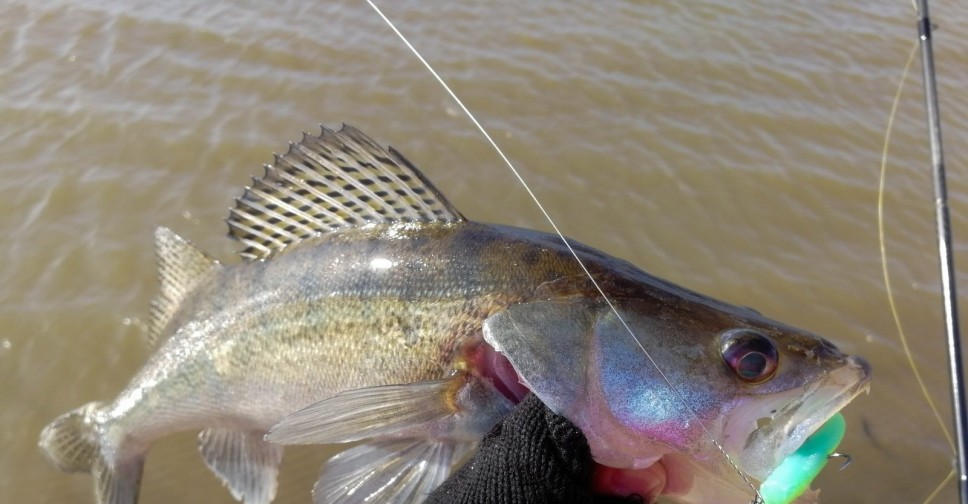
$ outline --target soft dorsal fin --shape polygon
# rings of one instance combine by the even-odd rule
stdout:
[[[352,126],[344,125],[338,132],[322,126],[319,136],[305,134],[299,143],[291,143],[287,154],[275,156],[274,163],[265,167],[265,175],[252,183],[237,200],[227,220],[230,237],[243,243],[245,247],[239,254],[246,260],[266,259],[294,243],[336,230],[372,223],[411,222],[457,222],[465,219],[420,172],[396,150],[383,147]]]
[[[220,267],[220,263],[198,249],[166,227],[157,227],[155,234],[156,257],[160,287],[158,294],[151,304],[150,319],[148,329],[148,344],[154,346],[166,326],[176,311],[183,298],[213,271]]]

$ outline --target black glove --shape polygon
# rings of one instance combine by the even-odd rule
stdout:
[[[593,495],[591,482],[593,462],[587,441],[579,429],[568,420],[551,412],[534,395],[528,395],[513,412],[487,434],[473,457],[430,495],[427,504],[478,504],[569,503],[573,504],[642,503],[642,497],[619,498]]]

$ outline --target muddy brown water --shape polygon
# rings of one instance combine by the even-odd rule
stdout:
[[[771,2],[710,0],[702,2],[384,2],[386,11],[426,55],[507,151],[565,233],[667,279],[827,336],[873,362],[873,391],[847,408],[848,434],[842,447],[855,461],[843,472],[828,469],[818,480],[828,503],[922,502],[946,477],[953,457],[906,364],[888,306],[880,267],[876,226],[877,182],[884,130],[899,76],[915,37],[913,8],[906,2]],[[0,259],[0,502],[90,502],[90,477],[60,474],[36,450],[37,433],[52,417],[92,400],[113,398],[146,357],[142,328],[155,287],[151,230],[164,224],[223,260],[232,260],[234,244],[224,237],[227,207],[264,161],[318,123],[351,123],[408,155],[466,215],[478,220],[549,229],[520,186],[432,78],[363,2],[39,1],[0,2]],[[916,71],[902,96],[886,186],[887,248],[900,314],[931,395],[947,416],[946,372],[933,229],[933,203],[919,78]],[[967,8],[951,0],[933,3],[940,84],[959,285],[968,289],[968,187],[964,139],[968,129]],[[232,501],[200,461],[191,433],[160,441],[148,458],[141,503]],[[305,502],[324,453],[310,448],[287,452],[278,502]],[[955,494],[950,482],[934,502],[950,502]]]

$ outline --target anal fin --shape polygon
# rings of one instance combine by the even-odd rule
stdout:
[[[103,459],[99,458],[93,463],[92,472],[95,484],[95,503],[100,504],[135,504],[138,498],[143,468],[143,457],[139,456],[109,466]]]
[[[278,467],[282,460],[283,447],[265,442],[261,431],[241,431],[225,429],[206,429],[199,434],[200,450],[206,464],[223,482],[227,486],[234,498],[246,504],[269,504],[276,494]]]
[[[324,465],[319,479],[313,489],[313,503],[318,504],[371,503],[420,503],[446,479],[455,463],[462,459],[476,443],[405,439],[381,441],[357,446],[336,455]]]

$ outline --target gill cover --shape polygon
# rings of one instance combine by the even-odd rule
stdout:
[[[483,331],[486,342],[509,359],[522,382],[551,410],[566,417],[583,402],[586,386],[586,366],[583,358],[589,353],[589,334],[593,321],[592,301],[586,298],[569,298],[562,300],[546,300],[514,305],[488,318],[483,325]]]
[[[598,297],[570,296],[515,305],[487,319],[483,327],[485,340],[508,358],[524,384],[552,410],[574,422],[587,437],[593,456],[597,462],[616,468],[647,467],[668,451],[688,451],[704,439],[694,414],[709,413],[724,398],[717,395],[716,388],[702,384],[708,380],[688,380],[690,373],[707,366],[710,360],[706,352],[685,338],[677,337],[672,325],[635,314],[637,300],[615,300],[620,313],[630,313],[636,336],[632,336],[608,305]],[[661,374],[649,356],[663,367]]]

